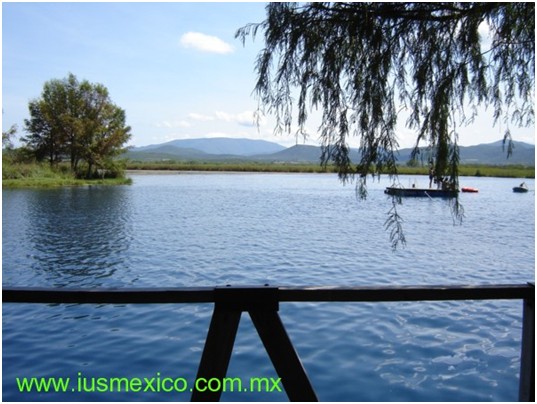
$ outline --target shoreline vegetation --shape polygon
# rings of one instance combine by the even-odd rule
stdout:
[[[74,173],[64,166],[51,167],[49,163],[9,163],[4,160],[2,166],[2,188],[45,188],[68,187],[98,185],[127,185],[132,183],[132,179],[120,174],[114,178],[93,178],[89,179],[83,178],[77,178]]]
[[[323,167],[319,164],[311,164],[236,162],[131,162],[126,163],[124,167],[129,173],[168,172],[241,172],[264,173],[335,173],[336,169],[332,166]],[[2,188],[40,188],[63,187],[98,185],[127,185],[132,183],[132,179],[124,175],[114,178],[78,179],[70,171],[60,167],[54,168],[45,163],[7,164],[4,160],[2,170]],[[480,165],[460,165],[459,170],[459,176],[519,178],[535,178],[535,168],[517,165],[496,166]],[[428,175],[428,167],[418,167],[398,166],[399,175]]]
[[[336,168],[332,166],[323,167],[319,164],[309,163],[275,163],[237,162],[203,162],[199,161],[185,162],[139,162],[131,161],[126,164],[125,169],[131,172],[136,171],[205,171],[228,172],[253,172],[298,173],[337,173]],[[466,176],[489,177],[512,178],[524,178],[528,179],[535,178],[535,167],[519,165],[460,165],[458,174],[462,177]],[[398,173],[401,175],[428,175],[428,167],[418,167],[398,166]]]

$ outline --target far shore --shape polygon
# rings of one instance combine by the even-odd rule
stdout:
[[[184,164],[141,163],[137,162],[135,163],[128,163],[125,172],[128,175],[167,175],[210,174],[208,173],[217,174],[225,173],[229,174],[264,173],[336,173],[332,166],[324,168],[319,165],[311,164],[220,164]],[[535,178],[535,168],[522,166],[493,166],[461,165],[459,168],[459,177],[488,177],[511,178]],[[400,175],[428,175],[428,171],[427,167],[414,167],[400,166],[398,169]]]
[[[126,169],[116,178],[94,179],[88,180],[75,178],[68,170],[52,169],[46,164],[8,164],[4,163],[2,170],[2,188],[45,188],[108,185],[127,185],[132,183],[132,176],[139,175],[196,175],[225,174],[229,175],[250,174],[295,174],[300,173],[337,175],[333,166],[322,167],[318,164],[288,164],[206,163],[150,163],[130,162],[126,163]],[[461,165],[459,169],[459,177],[485,177],[508,178],[531,179],[535,178],[535,168],[522,166],[491,166]],[[397,168],[400,175],[428,175],[427,167],[415,167],[401,166]]]
[[[215,174],[285,174],[296,174],[302,172],[270,171],[260,171],[222,170],[190,170],[186,169],[182,170],[164,169],[159,170],[157,169],[129,169],[124,171],[126,175],[132,174],[141,175],[187,175],[208,174],[206,175]],[[328,172],[314,172],[311,174],[332,174],[334,173]]]

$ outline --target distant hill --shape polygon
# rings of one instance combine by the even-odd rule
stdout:
[[[162,161],[169,160],[192,161],[227,161],[231,160],[294,163],[320,163],[321,148],[317,146],[303,145],[297,145],[287,148],[276,143],[260,140],[225,138],[204,138],[202,139],[193,139],[175,140],[170,142],[131,149],[125,155],[128,159],[143,161]],[[513,154],[507,160],[507,152],[503,149],[502,141],[492,143],[474,146],[460,147],[460,158],[462,164],[510,165],[517,164],[529,166],[535,166],[535,145],[515,141]],[[412,148],[400,149],[397,156],[399,164],[406,164],[410,159]],[[419,157],[426,165],[430,155],[424,147]],[[359,160],[359,151],[354,148],[351,152],[351,158],[354,162]]]
[[[321,157],[321,148],[316,146],[306,145],[296,145],[283,150],[272,154],[261,156],[260,155],[254,156],[257,160],[261,160],[279,162],[277,161],[286,162],[319,162]]]
[[[463,164],[477,164],[500,165],[512,165],[519,164],[529,166],[535,166],[535,146],[527,143],[514,141],[513,143],[514,147],[512,155],[507,159],[507,149],[503,147],[503,141],[499,141],[489,144],[483,144],[472,146],[460,146],[460,162]],[[400,149],[398,159],[401,164],[408,162],[413,149],[410,148],[406,149]],[[422,148],[421,159],[426,163],[429,157],[428,151]]]
[[[134,151],[146,151],[156,149],[163,151],[163,148],[172,147],[183,149],[194,149],[208,154],[246,156],[258,155],[275,153],[284,150],[285,147],[276,143],[262,140],[244,139],[219,137],[215,138],[179,139],[161,144],[147,146],[134,149]]]
[[[128,152],[129,158],[135,158],[141,160],[161,160],[186,159],[193,160],[203,159],[211,155],[202,151],[191,148],[182,148],[170,145],[155,145],[155,147],[149,147],[134,149]]]

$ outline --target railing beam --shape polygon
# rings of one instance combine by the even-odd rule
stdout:
[[[482,300],[515,299],[525,299],[529,293],[535,293],[528,284],[516,285],[491,285],[477,286],[473,285],[425,286],[340,287],[286,287],[272,288],[278,290],[277,302],[368,302],[413,301]],[[153,303],[157,304],[168,303],[212,303],[216,301],[217,290],[251,290],[257,288],[247,287],[239,287],[172,288],[88,289],[39,288],[3,287],[2,302],[7,303],[87,303],[91,304],[120,303],[126,304],[135,303]],[[256,298],[252,297],[251,302],[256,303]],[[228,297],[232,301],[233,291]],[[266,287],[259,287],[263,290],[271,288]]]
[[[354,287],[304,287],[300,288],[292,287],[279,287],[280,302],[387,302],[410,301],[438,301],[461,300],[488,300],[511,299],[524,299],[530,291],[527,284],[517,285],[509,285],[451,285],[405,286]]]
[[[523,316],[519,401],[535,401],[535,284],[524,285],[444,286],[349,287],[345,288],[335,287],[253,287],[137,289],[63,289],[7,287],[2,290],[2,303],[68,303],[91,304],[119,303],[123,304],[216,303],[197,377],[225,377],[242,311],[248,311],[291,400],[312,401],[318,400],[277,312],[280,302],[377,302],[422,301],[523,299]],[[217,401],[221,395],[199,395],[193,391],[192,400]]]
[[[68,303],[91,304],[156,304],[179,303],[210,303],[214,302],[214,287],[187,288],[129,288],[115,289],[111,288],[89,289],[49,288],[31,288],[9,287],[2,290],[2,301],[5,303]]]

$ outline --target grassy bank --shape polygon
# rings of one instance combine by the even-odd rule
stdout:
[[[74,174],[64,167],[51,167],[47,164],[31,163],[21,163],[13,164],[3,160],[2,171],[2,188],[19,188],[34,187],[45,188],[75,186],[100,185],[120,185],[133,183],[131,179],[124,177],[116,178],[94,179],[81,179],[75,178]]]
[[[318,164],[292,164],[268,163],[246,162],[153,162],[128,162],[126,166],[126,170],[141,170],[186,171],[211,171],[234,172],[278,172],[301,173],[315,173],[334,172],[331,167],[324,169]]]
[[[52,168],[49,164],[27,163],[12,164],[4,160],[2,168],[2,188],[38,187],[43,188],[73,186],[100,185],[121,185],[133,183],[131,179],[121,176],[117,178],[91,179],[80,179],[75,177],[66,166]],[[130,162],[126,166],[126,170],[197,171],[228,172],[320,173],[335,172],[332,166],[324,168],[317,164],[263,163],[251,162]],[[463,165],[460,168],[460,176],[503,177],[510,178],[535,178],[535,167],[515,166],[497,166]],[[428,175],[428,169],[424,167],[415,167],[399,166],[399,173],[403,175]]]
[[[335,172],[333,167],[322,168],[319,164],[264,163],[250,162],[169,162],[128,162],[126,168],[129,170],[154,170],[187,171],[211,171],[258,172],[278,172],[301,173],[312,173]],[[459,168],[460,176],[505,177],[514,178],[535,178],[535,171],[534,167],[519,166],[513,165],[507,166],[461,165]],[[398,166],[399,174],[406,175],[428,175],[428,167],[416,167]]]
[[[518,178],[535,178],[535,167],[530,167],[518,165],[492,166],[482,165],[461,165],[459,168],[459,176],[491,177]],[[401,166],[399,168],[400,174],[409,174],[428,175],[428,168],[424,167],[407,167]]]

